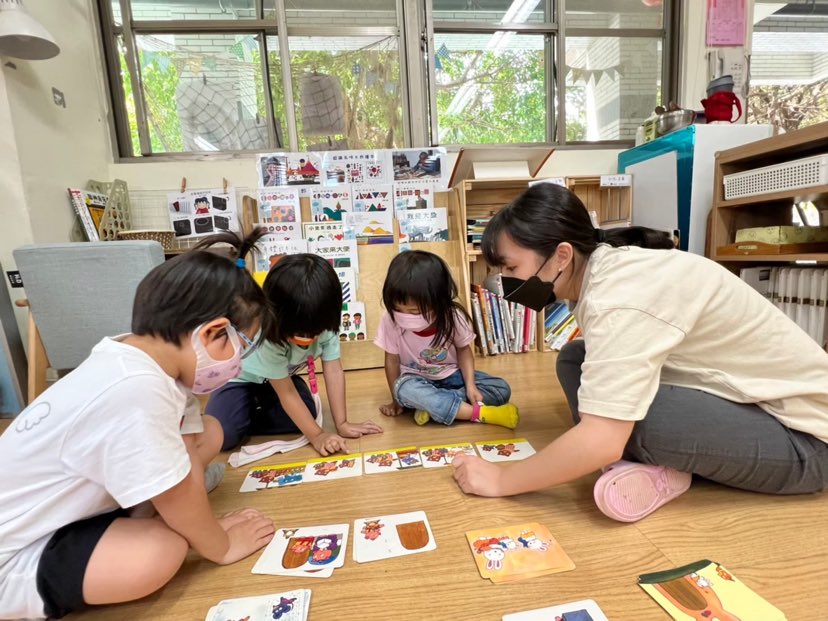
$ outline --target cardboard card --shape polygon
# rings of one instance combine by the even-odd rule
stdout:
[[[354,538],[353,559],[360,563],[419,553],[436,549],[436,544],[425,512],[420,511],[408,513],[359,519],[354,522]]]
[[[363,454],[364,474],[373,474],[403,470],[420,467],[422,463],[419,452],[416,447],[408,447],[371,452],[367,452]]]
[[[522,612],[504,615],[501,621],[604,621],[608,621],[606,616],[595,601],[588,599],[570,603]]]
[[[306,462],[289,463],[291,464],[259,466],[251,469],[247,474],[239,491],[242,492],[248,492],[299,484],[303,482]]]
[[[666,611],[677,621],[692,621],[702,618],[717,618],[723,621],[732,619],[764,621],[781,621],[785,619],[784,613],[759,596],[721,565],[706,559],[671,570],[639,576],[639,585]]]
[[[269,621],[276,619],[283,621],[306,621],[309,609],[311,594],[309,588],[282,593],[225,600],[210,609],[205,621]]]
[[[319,572],[315,570],[333,570],[343,565],[346,552],[349,524],[337,524],[324,526],[278,529],[273,538],[262,553],[253,568],[252,573],[259,574],[318,577],[327,577],[331,573]]]
[[[469,443],[458,443],[460,444],[438,445],[419,448],[422,461],[423,467],[430,468],[444,467],[450,465],[455,456],[461,453],[473,456],[477,456],[474,447]]]
[[[305,469],[303,481],[308,483],[312,482],[362,476],[362,454],[351,454],[343,456],[338,456],[334,458],[319,458],[308,461]]]
[[[515,439],[498,440],[475,443],[477,450],[482,459],[492,462],[513,461],[523,460],[536,452],[526,439],[522,438],[513,438]]]
[[[518,525],[501,527],[497,526],[486,529],[467,532],[466,536],[479,571],[482,577],[487,578],[551,571],[553,573],[568,571],[574,569],[575,565],[546,527],[538,523],[529,523]]]

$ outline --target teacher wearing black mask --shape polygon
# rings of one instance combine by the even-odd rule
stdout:
[[[693,474],[732,487],[772,494],[816,493],[828,487],[828,359],[826,352],[772,303],[723,267],[702,257],[677,250],[668,234],[640,227],[595,230],[584,205],[570,190],[551,184],[534,185],[492,218],[483,237],[483,254],[490,265],[502,267],[505,298],[539,311],[557,299],[571,303],[583,337],[566,345],[557,358],[557,375],[576,424],[531,458],[504,467],[462,454],[454,460],[454,476],[463,492],[485,496],[506,496],[544,489],[603,469],[593,491],[598,509],[613,519],[629,522],[639,520],[689,489]]]

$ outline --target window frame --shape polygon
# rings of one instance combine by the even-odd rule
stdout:
[[[566,0],[542,0],[547,21],[509,24],[434,20],[431,0],[396,0],[396,26],[288,26],[284,0],[275,0],[275,18],[265,18],[264,0],[256,0],[256,18],[217,20],[132,20],[132,0],[118,0],[121,10],[121,24],[116,26],[110,0],[98,0],[101,40],[109,94],[116,162],[143,161],[217,160],[238,159],[262,150],[197,151],[152,153],[140,64],[135,39],[137,35],[175,34],[243,33],[257,35],[261,54],[261,66],[270,150],[298,151],[298,138],[290,59],[289,38],[293,36],[397,36],[400,62],[400,86],[405,148],[437,144],[437,124],[434,33],[493,33],[500,31],[544,35],[544,66],[558,68],[565,57],[566,37],[658,38],[662,40],[662,92],[667,102],[677,95],[681,0],[666,0],[661,28],[646,29],[596,28],[566,28]],[[633,140],[566,141],[566,73],[558,69],[544,72],[546,92],[546,141],[525,145],[561,148],[623,148],[631,145]],[[280,136],[273,109],[272,84],[266,42],[268,36],[278,36],[281,67],[281,85],[285,107],[284,126],[288,136]],[[117,41],[120,36],[123,40],[126,64],[130,75],[141,154],[134,154]],[[480,145],[485,147],[524,146],[516,143]],[[448,148],[463,146],[446,144]]]

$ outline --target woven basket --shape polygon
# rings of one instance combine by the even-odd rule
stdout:
[[[172,250],[175,237],[174,231],[152,230],[127,230],[117,232],[118,239],[123,240],[147,240],[159,242],[165,250]]]

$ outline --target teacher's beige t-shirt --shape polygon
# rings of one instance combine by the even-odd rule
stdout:
[[[788,427],[808,433],[828,443],[828,356],[820,346],[774,305],[732,273],[708,259],[681,251],[616,248],[601,244],[589,258],[575,315],[582,330],[586,352],[578,396],[580,412],[625,420],[643,420],[661,383],[697,389],[735,402],[754,403]]]

